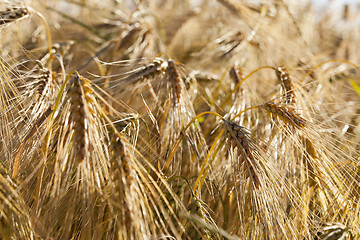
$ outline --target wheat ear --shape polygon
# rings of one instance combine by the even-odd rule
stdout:
[[[282,121],[291,125],[298,128],[305,128],[308,123],[308,122],[292,109],[284,105],[271,102],[267,102],[259,106],[261,108],[281,119]]]
[[[254,151],[256,151],[256,150],[253,146],[252,141],[249,136],[249,132],[246,131],[245,128],[232,121],[225,120],[225,124],[226,128],[228,131],[230,135],[231,142],[233,142],[235,146],[237,146],[241,152],[242,157],[242,161],[243,161],[247,170],[247,172],[251,179],[253,184],[256,188],[259,187],[260,182],[260,178],[258,173],[256,170],[257,161],[254,155]]]
[[[0,11],[0,27],[3,26],[5,26],[18,21],[25,18],[29,16],[29,12],[27,8],[19,7],[11,7],[13,8],[9,8],[4,11]]]
[[[116,136],[114,135],[111,141],[111,146],[112,148],[110,162],[111,160],[111,168],[113,172],[112,179],[115,183],[114,190],[111,194],[112,196],[112,201],[117,204],[110,203],[111,205],[119,216],[116,217],[116,224],[118,229],[118,233],[116,233],[120,239],[138,239],[151,234],[151,226],[149,218],[151,216],[146,217],[141,213],[146,212],[151,212],[147,208],[146,200],[139,177],[133,165],[135,164],[134,159],[135,157],[132,153],[131,145],[122,135]]]
[[[88,129],[92,126],[91,122],[93,122],[92,116],[95,112],[94,108],[92,105],[95,101],[92,88],[90,87],[90,83],[85,78],[77,76],[78,77],[73,78],[72,83],[73,84],[70,92],[71,106],[71,116],[75,131],[74,142],[76,149],[76,154],[79,161],[80,162],[87,158],[88,158],[89,150],[91,147],[91,142],[89,139],[89,135],[92,129]]]
[[[181,95],[181,87],[180,82],[181,84],[180,74],[175,62],[173,60],[169,60],[167,63],[168,65],[165,73],[167,77],[168,83],[169,81],[171,91],[173,96],[172,100],[173,106],[175,106],[179,103]]]
[[[295,102],[295,98],[294,87],[291,79],[289,74],[288,73],[286,68],[282,66],[275,68],[276,75],[283,87],[285,92],[285,103],[288,104],[292,104]]]

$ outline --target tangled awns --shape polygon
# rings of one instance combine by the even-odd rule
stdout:
[[[107,239],[133,240],[182,239],[228,240],[239,239],[302,239],[311,240],[360,239],[360,68],[360,4],[340,5],[335,9],[320,7],[314,1],[276,0],[262,1],[228,0],[25,0],[23,1],[0,1],[0,239],[26,240]]]

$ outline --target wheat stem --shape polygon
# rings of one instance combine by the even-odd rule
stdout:
[[[195,193],[195,196],[198,196],[206,177],[209,169],[210,169],[211,165],[212,162],[211,161],[208,167],[208,164],[209,160],[218,142],[223,134],[225,130],[223,128],[219,134],[218,134],[213,143],[203,163],[202,164],[200,171],[193,188],[193,192]],[[192,198],[193,197],[190,197],[190,201]]]
[[[250,107],[243,110],[234,116],[231,120],[232,121],[233,121],[242,114],[247,111],[253,109],[259,108],[259,106],[252,106],[254,107]]]

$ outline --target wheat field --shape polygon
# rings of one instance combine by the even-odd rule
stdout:
[[[360,5],[344,5],[333,11],[315,6],[311,2],[276,0],[262,1],[228,0],[27,0],[23,1],[1,1],[0,6],[1,51],[0,56],[0,161],[0,239],[119,239],[123,240],[198,239],[290,239],[316,239],[321,240],[360,239],[360,31]]]

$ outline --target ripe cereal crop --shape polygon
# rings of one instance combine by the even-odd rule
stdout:
[[[272,0],[266,2],[225,0],[101,0],[30,0],[26,1],[3,1],[0,5],[0,141],[0,239],[117,239],[121,240],[190,239],[222,240],[229,239],[304,239],[311,240],[360,239],[360,59],[359,6],[352,2],[336,10],[320,9],[311,1],[294,1]]]

